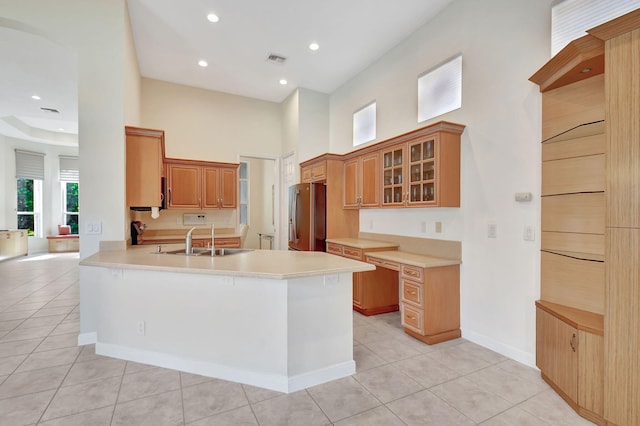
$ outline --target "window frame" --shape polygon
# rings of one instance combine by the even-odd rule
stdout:
[[[70,216],[75,216],[76,218],[77,229],[74,231],[72,224],[71,226],[71,234],[79,234],[79,192],[80,190],[78,181],[61,181],[62,209],[62,224],[69,225],[68,220]],[[78,192],[76,203],[78,206],[78,211],[76,212],[68,211],[68,205],[67,201],[68,189],[67,185],[72,184],[77,185],[77,194]]]

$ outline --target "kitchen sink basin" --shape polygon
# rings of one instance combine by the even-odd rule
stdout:
[[[251,251],[251,249],[231,248],[216,248],[215,251],[214,256],[226,256],[230,255],[243,253]],[[211,256],[211,249],[207,248],[196,248],[198,247],[192,249],[192,253],[188,254],[190,256]],[[177,250],[173,250],[159,253],[161,254],[182,255],[187,255],[184,248]]]

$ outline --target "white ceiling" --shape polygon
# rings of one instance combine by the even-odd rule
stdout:
[[[297,0],[127,0],[141,75],[145,77],[281,103],[297,86],[330,94],[433,17],[454,0],[328,0],[320,1]],[[43,142],[65,145],[77,145],[77,82],[76,59],[73,53],[39,37],[5,27],[0,16],[0,54],[3,64],[0,68],[0,134]],[[271,52],[288,58],[284,64],[275,64],[265,61]],[[219,22],[211,23],[205,17],[212,12],[221,17]],[[56,108],[60,114],[40,111],[40,107]],[[318,42],[320,49],[312,52],[308,47],[311,42]],[[196,64],[202,58],[210,65],[204,69]],[[38,101],[30,98],[34,93],[42,98]],[[287,85],[278,84],[282,77],[288,81]]]

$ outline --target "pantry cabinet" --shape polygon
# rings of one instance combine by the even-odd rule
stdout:
[[[164,132],[159,130],[146,129],[126,126],[125,130],[126,140],[126,189],[127,207],[158,207],[162,205],[162,186],[164,151]]]
[[[200,162],[188,160],[168,159],[166,161],[168,183],[167,188],[168,208],[183,209],[204,209],[237,208],[237,172],[238,164]]]
[[[379,159],[380,155],[377,151],[353,158],[344,161],[344,208],[356,208],[379,207],[380,203],[380,172]]]

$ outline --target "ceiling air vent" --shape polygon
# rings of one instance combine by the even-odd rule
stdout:
[[[277,54],[271,53],[267,56],[267,62],[269,62],[278,64],[282,64],[288,59],[285,57]]]
[[[41,107],[40,109],[46,112],[57,113],[58,115],[59,111],[57,109],[51,108]]]

